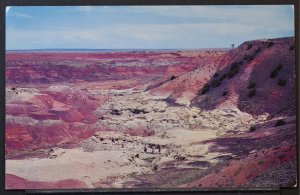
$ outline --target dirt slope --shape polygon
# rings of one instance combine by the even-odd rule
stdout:
[[[218,58],[215,58],[202,64],[196,69],[182,75],[172,80],[165,82],[160,85],[150,89],[151,94],[163,94],[171,100],[176,102],[199,107],[205,109],[212,109],[224,106],[236,106],[241,110],[257,115],[262,114],[266,112],[275,115],[281,112],[292,114],[290,105],[295,105],[295,75],[294,38],[281,38],[279,39],[261,40],[249,41],[244,43],[237,48],[229,51]],[[248,97],[250,93],[256,93],[252,97]],[[203,92],[206,88],[207,92]]]
[[[207,83],[207,87],[199,90],[199,95],[192,100],[192,105],[205,109],[213,109],[228,106],[237,106],[240,110],[256,115],[267,113],[272,116],[281,115],[287,115],[291,116],[295,114],[295,75],[294,40],[293,38],[281,38],[283,39],[262,40],[246,42],[234,50],[230,51],[227,55],[235,56],[234,62],[216,72],[216,77],[211,78]]]

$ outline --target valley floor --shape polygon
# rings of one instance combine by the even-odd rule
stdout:
[[[291,138],[295,133],[295,117],[286,118],[287,124],[280,127],[274,127],[276,119],[268,120],[266,114],[254,118],[249,114],[242,112],[234,106],[225,107],[208,111],[187,105],[170,103],[164,96],[153,95],[146,91],[139,89],[119,90],[87,88],[81,89],[78,85],[78,90],[85,90],[94,97],[104,96],[108,99],[92,113],[100,119],[91,124],[93,128],[100,128],[106,130],[97,132],[91,137],[72,144],[62,144],[56,147],[29,150],[7,157],[6,165],[7,188],[23,187],[29,188],[144,188],[195,187],[230,187],[241,186],[245,187],[284,186],[292,185],[296,182],[295,159],[296,155],[295,138]],[[9,95],[22,96],[22,92],[8,91]],[[257,128],[253,133],[249,131],[252,124],[256,124]],[[69,88],[70,86],[57,85],[56,90]],[[280,173],[276,178],[273,172]],[[285,176],[285,181],[279,178]]]

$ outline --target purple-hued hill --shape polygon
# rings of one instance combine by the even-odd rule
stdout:
[[[195,50],[145,51],[67,52],[60,51],[54,52],[7,52],[6,57],[6,185],[7,189],[50,188],[145,188],[236,187],[266,187],[293,186],[296,181],[296,97],[295,74],[295,53],[294,38],[272,39],[248,41],[236,48],[229,50]]]

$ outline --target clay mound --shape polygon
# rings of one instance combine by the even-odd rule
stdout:
[[[66,122],[70,123],[75,122],[79,122],[83,120],[84,118],[84,116],[79,112],[73,109],[69,109],[71,110],[50,110],[50,113],[52,113],[56,116],[57,116]]]
[[[47,111],[50,107],[51,109],[54,99],[49,96],[45,94],[41,94],[40,91],[39,91],[35,89],[22,88],[18,89],[12,89],[14,90],[8,89],[6,91],[6,114],[8,115],[12,115],[16,116],[30,113],[35,112],[40,112]]]
[[[10,119],[6,121],[6,153],[12,158],[20,152],[26,153],[39,148],[40,149],[59,146],[63,146],[64,144],[71,145],[77,143],[82,140],[86,139],[92,136],[96,132],[103,130],[100,128],[96,128],[91,125],[77,122],[70,123],[60,120],[44,120],[39,122],[36,120],[29,118],[27,121],[18,121],[18,124],[14,119]]]
[[[45,148],[60,145],[66,143],[75,143],[92,135],[97,131],[103,130],[101,129],[93,127],[93,123],[98,120],[98,117],[92,112],[107,100],[103,97],[99,96],[96,98],[87,91],[61,86],[53,86],[43,90],[35,90],[27,88],[7,89],[6,114],[6,152],[9,154],[17,153],[23,150],[30,151],[36,148]]]
[[[54,87],[49,87],[45,92],[58,102],[62,102],[65,104],[72,106],[72,108],[85,115],[85,114],[89,114],[92,112],[107,100],[107,97],[99,96],[98,94],[97,98],[89,93],[87,91],[74,88],[72,88],[65,86],[52,86]]]
[[[84,182],[78,180],[70,179],[60,181],[56,182],[45,182],[33,181],[29,181],[23,178],[11,174],[7,174],[5,175],[6,183],[6,189],[62,189],[60,188],[67,189],[74,189],[87,188],[87,187]]]
[[[226,55],[235,56],[233,63],[229,64],[215,73],[218,76],[210,78],[205,87],[199,88],[198,96],[192,100],[192,105],[205,109],[213,109],[223,107],[237,107],[242,111],[257,115],[268,113],[272,116],[281,115],[289,115],[291,116],[295,114],[295,108],[290,105],[295,105],[295,65],[294,38],[280,38],[282,39],[259,40],[246,42]]]
[[[6,105],[6,114],[14,116],[22,116],[26,115],[38,120],[48,120],[46,119],[56,120],[61,119],[67,122],[73,122],[82,121],[84,118],[83,114],[76,110],[78,107],[72,109],[72,105],[68,105],[64,103],[59,102],[55,100],[50,96],[46,94],[40,94],[42,93],[35,94],[31,94],[31,96],[23,95],[18,96],[18,92],[22,93],[22,89],[16,91],[16,97],[8,99]],[[86,108],[89,109],[89,107]],[[74,104],[77,105],[79,104]]]
[[[61,118],[58,115],[46,112],[31,112],[33,113],[29,114],[30,117],[37,120],[58,120]]]

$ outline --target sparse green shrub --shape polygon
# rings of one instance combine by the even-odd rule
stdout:
[[[250,81],[247,87],[247,89],[251,89],[255,87],[256,85],[255,81]]]
[[[254,53],[254,55],[257,55],[261,50],[260,46],[259,48],[256,49]]]
[[[245,61],[246,61],[251,57],[249,55],[245,55],[243,59]]]
[[[249,62],[253,60],[254,58],[254,56],[246,55],[245,56],[243,59],[244,61],[248,61]]]
[[[226,96],[228,93],[229,92],[225,91],[222,93],[222,96]]]
[[[235,62],[232,64],[231,63],[230,70],[227,74],[228,79],[231,79],[233,77],[239,72],[240,68],[239,63]]]
[[[274,42],[269,42],[267,47],[269,48],[274,45]]]
[[[254,88],[250,90],[248,94],[248,97],[252,97],[256,95],[256,89]]]
[[[228,79],[230,79],[236,75],[239,71],[239,66],[238,68],[231,70],[230,71],[228,74]]]
[[[215,78],[219,77],[219,73],[215,73],[213,77]]]
[[[227,76],[227,73],[225,73],[220,77],[220,81],[224,80]]]
[[[173,75],[172,75],[170,79],[171,80],[173,80],[177,77]]]
[[[286,124],[286,122],[284,120],[280,119],[275,123],[275,127],[280,126],[282,126]]]
[[[287,82],[286,80],[280,79],[279,79],[277,84],[280,86],[285,86]]]
[[[280,64],[270,73],[270,78],[275,78],[278,74],[280,70],[281,70],[283,66]]]
[[[254,56],[249,56],[248,61],[249,62],[251,62],[254,58]]]
[[[238,68],[239,68],[239,64],[235,62],[232,64],[231,63],[230,70],[234,70]]]
[[[241,65],[243,64],[243,61],[239,61],[238,64]]]
[[[247,49],[245,50],[248,50],[252,48],[253,44],[252,43],[248,43],[250,44],[247,44]]]
[[[250,132],[252,132],[256,130],[256,126],[254,125],[253,124],[250,128]]]
[[[202,89],[201,93],[202,95],[206,93],[210,90],[210,85],[208,84],[206,84]]]
[[[211,86],[214,88],[220,86],[221,84],[220,80],[216,79],[215,78],[212,82]]]
[[[266,162],[263,160],[259,160],[258,163],[260,165],[264,164]]]
[[[296,49],[295,48],[294,44],[293,46],[292,44],[289,48],[289,51]]]

